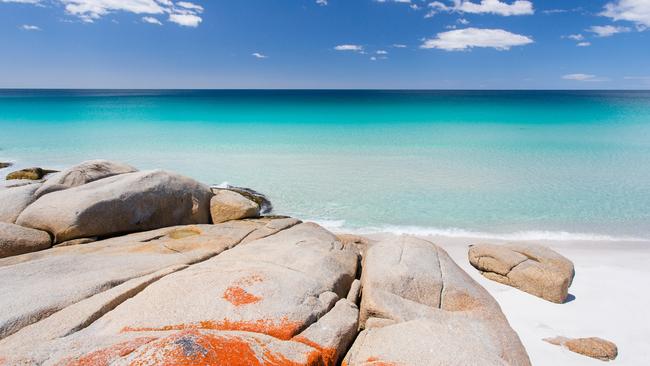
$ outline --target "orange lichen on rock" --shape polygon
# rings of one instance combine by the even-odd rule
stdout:
[[[247,292],[247,291],[242,288],[238,286],[230,286],[224,293],[223,298],[231,303],[236,306],[240,306],[258,302],[261,300],[261,297],[256,296]]]
[[[263,298],[254,295],[250,293],[243,288],[263,281],[262,277],[258,275],[254,274],[243,278],[237,281],[231,286],[227,288],[223,295],[223,298],[231,303],[236,306],[240,306],[258,302]]]
[[[104,349],[92,352],[79,358],[72,360],[66,360],[60,363],[60,365],[71,366],[101,366],[108,365],[113,361],[117,359],[128,355],[140,347],[157,339],[154,337],[141,337],[133,340],[122,342]]]
[[[151,365],[166,366],[207,366],[212,365],[253,366],[260,365],[271,366],[319,366],[318,359],[309,354],[301,361],[290,360],[277,349],[273,349],[273,345],[254,338],[243,337],[238,335],[225,335],[205,333],[198,330],[189,330],[153,342],[142,348],[132,355],[131,366],[147,366]]]
[[[332,366],[336,365],[337,359],[338,357],[336,348],[330,348],[321,346],[321,345],[304,337],[298,336],[291,339],[297,342],[302,343],[313,348],[317,350],[320,359],[322,360],[320,364],[324,366]]]
[[[143,327],[139,328],[131,327],[122,328],[122,332],[159,331],[182,330],[201,329],[212,330],[235,331],[244,331],[265,334],[283,340],[289,340],[302,329],[302,322],[291,322],[284,316],[279,322],[271,319],[260,319],[253,321],[232,321],[228,320],[216,321],[202,321],[197,323],[170,325],[159,327]]]

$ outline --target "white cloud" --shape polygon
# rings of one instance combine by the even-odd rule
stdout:
[[[328,0],[316,0],[316,4],[320,5],[321,6],[327,6],[328,4]]]
[[[623,33],[631,31],[631,29],[627,27],[616,26],[608,25],[603,26],[593,26],[587,29],[587,31],[594,33],[599,37],[608,37],[618,33]]]
[[[393,44],[392,47],[397,48],[407,48],[407,45],[401,44]]]
[[[566,38],[571,39],[576,41],[580,41],[584,40],[584,36],[581,34],[572,34],[565,37]]]
[[[343,44],[341,45],[337,45],[337,46],[333,48],[338,51],[346,51],[361,52],[363,51],[363,47],[359,45],[349,44]]]
[[[500,29],[489,29],[467,28],[438,33],[436,38],[426,40],[419,48],[430,49],[434,48],[449,51],[457,51],[470,49],[475,47],[486,48],[493,48],[499,50],[508,50],[514,46],[522,46],[528,44],[533,43],[532,39],[526,36],[516,34]]]
[[[580,47],[587,47],[591,46],[591,43],[589,42],[581,42],[577,43],[577,46]]]
[[[162,24],[157,18],[149,16],[144,16],[146,17],[142,17],[142,21],[146,23],[159,25],[163,25]]]
[[[600,15],[611,18],[616,21],[620,21],[621,20],[633,22],[642,27],[650,27],[650,1],[646,0],[619,0],[605,4],[604,10]]]
[[[252,56],[254,56],[256,58],[261,59],[265,59],[269,57],[263,54],[258,52],[254,52],[253,54],[252,52]]]
[[[604,81],[607,79],[597,77],[596,75],[580,73],[574,73],[576,74],[572,74],[564,75],[563,74],[562,79],[566,80],[584,82],[591,82]]]
[[[516,0],[511,3],[499,0],[481,0],[477,3],[470,0],[451,0],[453,4],[447,5],[439,1],[434,1],[428,4],[430,10],[425,17],[430,17],[440,11],[451,12],[455,12],[475,14],[485,14],[490,13],[504,16],[525,15],[529,15],[534,14],[534,10],[532,2],[528,0]]]
[[[388,52],[384,50],[380,50],[376,51],[376,54],[380,55],[384,55],[388,54]]]
[[[177,6],[194,11],[194,12],[201,13],[205,10],[202,6],[190,2],[184,1],[180,1],[176,3]]]
[[[141,19],[145,22],[159,24],[149,20],[156,19],[150,16],[168,14],[168,20],[183,26],[196,27],[201,23],[202,19],[200,15],[203,11],[203,7],[194,3],[187,1],[157,0],[50,0],[50,1],[62,4],[67,14],[78,18],[84,22],[91,23],[111,13],[118,12],[124,12],[147,15]],[[0,0],[3,3],[22,3],[39,5],[44,2],[41,0]]]
[[[194,14],[173,13],[169,15],[168,21],[178,24],[182,26],[193,27],[197,27],[202,21],[201,17]]]
[[[21,25],[19,28],[26,31],[41,31],[41,28],[37,26],[33,25],[29,25],[25,24],[26,25]]]
[[[523,0],[519,0],[515,1],[511,4],[497,0],[481,0],[481,2],[477,4],[467,0],[454,0],[456,10],[461,12],[478,14],[483,13],[491,13],[505,16],[520,15],[529,15],[534,13],[533,5],[531,1]]]

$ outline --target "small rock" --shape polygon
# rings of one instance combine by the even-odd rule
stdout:
[[[551,344],[561,346],[568,349],[573,352],[604,361],[614,360],[618,354],[617,346],[612,342],[596,337],[571,339],[563,337],[556,337],[554,338],[546,338],[545,341]]]
[[[58,172],[54,170],[48,170],[36,167],[37,168],[29,168],[16,171],[9,173],[6,177],[7,180],[24,179],[33,180],[37,180],[41,179],[48,174]]]
[[[224,186],[216,186],[210,187],[215,194],[223,190],[228,190],[236,192],[242,195],[252,201],[258,204],[260,208],[260,214],[265,214],[270,213],[273,209],[272,203],[270,201],[265,195],[254,190],[249,188],[226,185]]]
[[[0,169],[4,169],[5,168],[10,167],[14,164],[7,162],[0,162]]]
[[[26,228],[13,224],[0,222],[0,258],[3,258],[46,249],[51,246],[51,239],[48,233],[43,231]]]
[[[215,195],[211,198],[210,205],[210,209],[212,220],[215,224],[233,220],[255,217],[259,216],[260,212],[260,206],[255,202],[236,192],[228,190],[218,190]]]
[[[468,255],[470,263],[487,278],[516,288],[549,301],[562,304],[568,296],[568,289],[572,283],[575,274],[573,262],[545,246],[530,244],[508,244],[504,245],[478,244],[470,247]]]

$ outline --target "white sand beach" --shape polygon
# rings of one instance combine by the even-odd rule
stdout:
[[[541,241],[536,243],[550,247],[574,262],[576,275],[570,290],[570,301],[563,304],[552,303],[519,290],[484,278],[469,262],[467,257],[468,245],[479,243],[504,243],[497,240],[483,241],[471,238],[421,237],[445,248],[453,259],[497,300],[513,328],[519,335],[531,359],[533,365],[542,366],[568,365],[573,366],[591,366],[605,364],[601,361],[583,356],[544,342],[543,338],[561,336],[574,338],[585,337],[600,337],[617,343],[619,354],[617,358],[606,364],[634,366],[650,364],[650,348],[647,343],[650,338],[650,318],[647,313],[650,308],[650,296],[647,291],[650,280],[650,242]],[[393,234],[373,234],[373,239]]]

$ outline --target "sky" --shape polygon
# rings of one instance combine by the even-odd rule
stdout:
[[[0,88],[338,88],[413,89],[650,89],[650,0],[240,0],[0,0]]]

